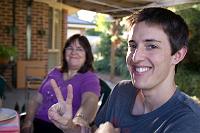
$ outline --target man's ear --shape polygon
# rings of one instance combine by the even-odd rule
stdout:
[[[176,52],[173,56],[172,61],[172,63],[176,65],[177,64],[183,60],[187,52],[187,47],[182,47],[181,49]]]

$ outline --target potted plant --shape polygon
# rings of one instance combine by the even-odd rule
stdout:
[[[10,61],[14,61],[16,59],[17,55],[17,51],[16,47],[12,46],[7,46],[0,44],[0,64],[5,64],[9,62]]]

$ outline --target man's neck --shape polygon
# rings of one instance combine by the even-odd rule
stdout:
[[[137,115],[145,114],[153,111],[160,107],[168,101],[173,95],[176,89],[175,83],[171,85],[167,87],[169,88],[162,88],[162,87],[159,89],[149,89],[151,90],[140,89],[138,93],[137,94],[133,108],[132,113],[132,114]]]

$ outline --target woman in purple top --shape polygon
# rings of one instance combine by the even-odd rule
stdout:
[[[92,65],[93,61],[93,57],[90,44],[86,37],[79,34],[75,34],[68,39],[63,50],[63,58],[61,67],[56,67],[50,71],[45,79],[42,84],[36,96],[29,102],[29,106],[25,120],[22,130],[24,132],[30,132],[33,122],[33,131],[36,133],[42,133],[46,132],[51,133],[61,133],[62,131],[53,124],[51,122],[48,117],[48,111],[51,106],[59,102],[59,93],[54,93],[55,89],[59,89],[59,92],[62,93],[62,100],[66,99],[69,95],[67,89],[73,89],[72,111],[67,112],[72,114],[72,118],[70,118],[70,125],[83,125],[87,126],[91,122],[93,121],[95,114],[96,116],[97,108],[98,98],[100,94],[100,89],[99,80],[97,76],[93,71],[93,67]]]

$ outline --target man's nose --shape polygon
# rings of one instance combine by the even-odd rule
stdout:
[[[145,53],[144,49],[140,48],[137,48],[134,52],[132,56],[132,59],[134,63],[140,62],[140,61],[144,60],[145,54]]]

